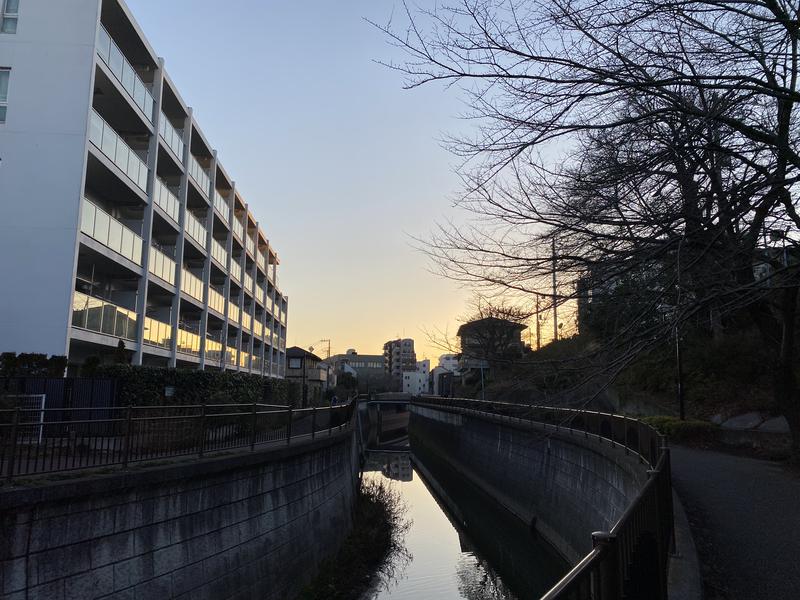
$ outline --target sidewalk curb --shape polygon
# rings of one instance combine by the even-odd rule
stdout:
[[[703,588],[698,556],[688,520],[683,506],[677,493],[673,490],[673,505],[675,536],[675,553],[670,557],[668,577],[668,600],[703,600]]]

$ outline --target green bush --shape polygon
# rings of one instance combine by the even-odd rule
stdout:
[[[717,440],[719,427],[707,421],[693,420],[680,420],[679,418],[671,416],[654,416],[640,419],[645,423],[653,427],[666,436],[672,441],[693,444],[708,444]]]
[[[250,404],[254,402],[282,405],[297,404],[300,397],[299,384],[286,380],[267,378],[256,375],[231,371],[185,370],[122,364],[99,365],[94,372],[94,376],[115,379],[117,383],[117,400],[119,405],[154,406],[161,405],[234,404]],[[167,387],[172,388],[173,396],[166,397]]]

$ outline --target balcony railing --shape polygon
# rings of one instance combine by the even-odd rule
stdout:
[[[262,320],[256,319],[253,331],[259,338],[263,338],[263,332],[264,328]]]
[[[194,156],[190,154],[189,159],[189,173],[194,180],[198,184],[204,195],[208,196],[210,185],[210,178],[205,170]]]
[[[225,223],[228,223],[229,217],[229,206],[226,199],[215,189],[213,202],[215,207]]]
[[[133,183],[142,190],[146,191],[148,171],[146,164],[93,108],[90,117],[89,139],[99,150],[121,170],[122,170]]]
[[[223,351],[224,347],[222,343],[217,340],[207,336],[206,341],[206,347],[205,351],[207,360],[220,361],[224,360]]]
[[[137,316],[135,312],[124,308],[110,302],[75,291],[73,301],[72,327],[75,327],[124,339],[136,341],[136,334]]]
[[[255,241],[248,235],[246,238],[246,248],[251,254],[255,255]]]
[[[253,278],[247,273],[245,273],[243,277],[244,279],[244,284],[245,288],[247,291],[252,293],[253,289]]]
[[[201,303],[203,300],[203,288],[204,286],[202,280],[197,277],[184,267],[182,270],[182,274],[181,289],[187,294]]]
[[[184,147],[183,136],[182,132],[174,127],[162,111],[159,127],[159,132],[166,144],[175,155],[178,161],[182,163]]]
[[[252,330],[252,318],[249,312],[244,311],[241,315],[241,323],[244,328],[248,330]]]
[[[172,327],[168,324],[149,317],[145,317],[144,321],[143,342],[146,344],[159,347],[166,349],[170,348],[172,337]]]
[[[110,249],[138,265],[142,263],[142,238],[92,202],[84,198],[81,219],[81,231]]]
[[[149,268],[149,272],[171,285],[175,284],[176,263],[162,252],[156,248],[151,246],[150,249]]]
[[[257,265],[264,271],[266,271],[266,259],[264,255],[260,250],[257,254],[256,259]]]
[[[264,303],[264,291],[262,286],[260,285],[256,285],[255,290],[255,296],[258,301],[263,305]]]
[[[216,239],[212,237],[211,249],[211,253],[213,258],[223,267],[227,267],[227,252],[224,246]]]
[[[237,350],[229,346],[226,346],[226,357],[225,355],[226,363],[230,366],[237,366]]]
[[[232,302],[229,302],[228,307],[228,315],[229,321],[233,322],[237,324],[240,322],[240,309],[237,305]]]
[[[207,230],[201,221],[192,213],[187,210],[185,216],[185,230],[188,235],[204,249],[206,245]]]
[[[180,203],[176,196],[172,193],[164,182],[160,179],[156,178],[155,182],[154,197],[155,203],[177,224],[179,223]]]
[[[239,357],[239,366],[243,368],[249,368],[250,364],[249,365],[251,355],[247,352],[241,350]]]
[[[221,314],[225,314],[225,300],[223,295],[213,288],[209,287],[209,307],[213,309],[217,312]]]
[[[101,24],[98,39],[97,54],[109,68],[133,101],[141,110],[151,124],[153,122],[154,100],[150,92],[133,67],[124,56],[105,28]]]
[[[201,337],[196,333],[178,326],[177,351],[182,353],[196,356],[200,356]]]
[[[230,269],[230,273],[232,277],[238,281],[241,281],[242,273],[241,265],[235,260],[237,259],[232,259]]]
[[[238,236],[240,240],[244,240],[244,227],[242,223],[238,219],[234,217],[233,228],[234,234]]]

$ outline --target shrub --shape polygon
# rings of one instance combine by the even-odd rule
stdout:
[[[708,444],[716,441],[718,434],[718,426],[706,421],[694,420],[685,420],[683,421],[676,417],[670,416],[654,416],[640,419],[645,423],[653,427],[666,436],[672,441],[693,444]]]

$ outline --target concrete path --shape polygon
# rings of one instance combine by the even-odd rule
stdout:
[[[706,600],[788,600],[800,598],[800,476],[787,470],[778,463],[709,451],[673,446],[672,453],[673,484],[686,509],[699,554],[705,586]]]

